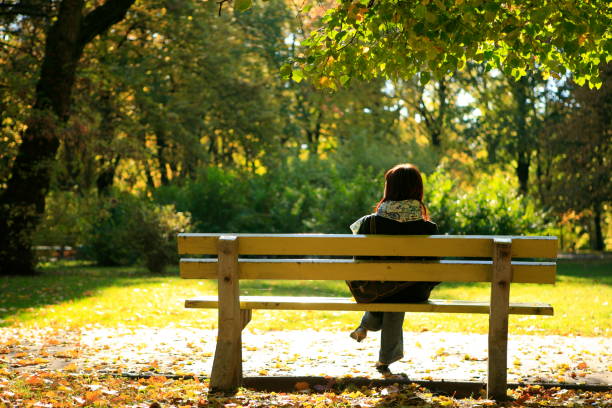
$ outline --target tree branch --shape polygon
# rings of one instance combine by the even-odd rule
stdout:
[[[37,5],[30,4],[12,3],[8,3],[2,2],[0,5],[0,15],[25,15],[33,17],[49,17],[50,15],[49,11],[45,7]]]
[[[218,1],[219,8],[218,12],[218,16],[221,16],[222,10],[224,3],[228,2],[230,0],[220,0],[222,1]]]
[[[107,0],[103,5],[99,6],[90,12],[85,16],[81,25],[81,29],[79,39],[79,46],[83,48],[98,35],[104,32],[113,25],[121,21],[135,0]]]

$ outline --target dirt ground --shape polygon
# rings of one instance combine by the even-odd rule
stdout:
[[[120,329],[92,328],[75,331],[56,329],[24,329],[0,328],[0,365],[4,364],[8,370],[59,370],[77,373],[99,372],[133,374],[197,375],[208,377],[211,370],[217,331],[179,328],[156,329],[143,327],[138,329]],[[354,342],[345,332],[315,330],[258,332],[247,329],[243,333],[243,368],[245,377],[270,376],[316,376],[381,378],[373,368],[378,355],[379,333],[372,333],[361,343]],[[508,359],[508,382],[529,382],[612,385],[612,339],[604,337],[578,337],[510,335]],[[485,381],[487,366],[487,335],[426,331],[421,333],[404,332],[405,358],[391,366],[393,372],[404,373],[412,380]]]

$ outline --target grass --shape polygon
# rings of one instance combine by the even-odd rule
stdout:
[[[39,327],[46,326],[84,328],[93,326],[116,327],[179,327],[216,328],[216,310],[187,310],[183,308],[183,300],[197,295],[216,293],[216,281],[181,280],[175,268],[165,275],[151,275],[141,268],[102,268],[78,264],[46,265],[41,275],[34,277],[0,277],[0,327]],[[556,316],[511,316],[509,329],[511,334],[543,334],[597,336],[611,336],[612,312],[612,261],[575,262],[559,262],[557,285],[516,284],[511,287],[511,302],[545,302],[554,305]],[[361,314],[353,312],[275,311],[260,310],[255,312],[248,329],[271,330],[317,328],[328,330],[350,330],[358,323]],[[351,296],[343,281],[246,281],[241,286],[241,293],[255,295],[334,296]],[[486,333],[488,324],[486,315],[478,315],[409,313],[405,320],[405,330],[417,331],[421,330]],[[488,284],[444,283],[432,293],[432,298],[476,300],[488,300],[489,293]]]

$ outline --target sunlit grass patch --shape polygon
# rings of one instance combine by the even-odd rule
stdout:
[[[217,310],[188,310],[183,307],[184,298],[216,294],[216,282],[212,280],[183,280],[178,277],[176,269],[165,275],[152,275],[140,268],[102,268],[74,265],[57,269],[47,268],[42,275],[35,277],[0,277],[0,326],[27,326],[87,327],[88,325],[110,327],[127,326],[216,328]],[[612,297],[612,263],[599,262],[595,263],[560,263],[556,285],[517,284],[511,287],[511,302],[545,302],[554,305],[555,316],[510,316],[510,334],[546,334],[600,336],[610,336],[612,307],[609,302]],[[288,311],[256,310],[248,328],[254,330],[318,329],[325,330],[350,330],[358,324],[361,313],[324,311]],[[343,281],[246,281],[241,283],[241,293],[252,295],[309,296],[351,296]],[[404,328],[415,332],[421,330],[486,333],[488,326],[487,315],[416,313],[407,313]],[[489,284],[471,284],[443,283],[432,294],[432,298],[475,300],[489,300]]]

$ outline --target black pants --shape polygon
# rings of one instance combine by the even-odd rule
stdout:
[[[381,335],[381,345],[379,353],[379,362],[385,364],[390,364],[403,358],[403,332],[402,328],[405,312],[366,312],[363,317],[360,326],[372,331],[382,330]],[[396,293],[387,297],[379,299],[373,303],[408,303],[423,302],[427,300],[432,290],[439,283],[435,282],[417,282],[414,285],[407,287]]]
[[[414,285],[404,288],[400,291],[388,296],[378,299],[374,303],[407,303],[424,302],[428,299],[433,288],[439,284],[439,282],[416,282]]]

